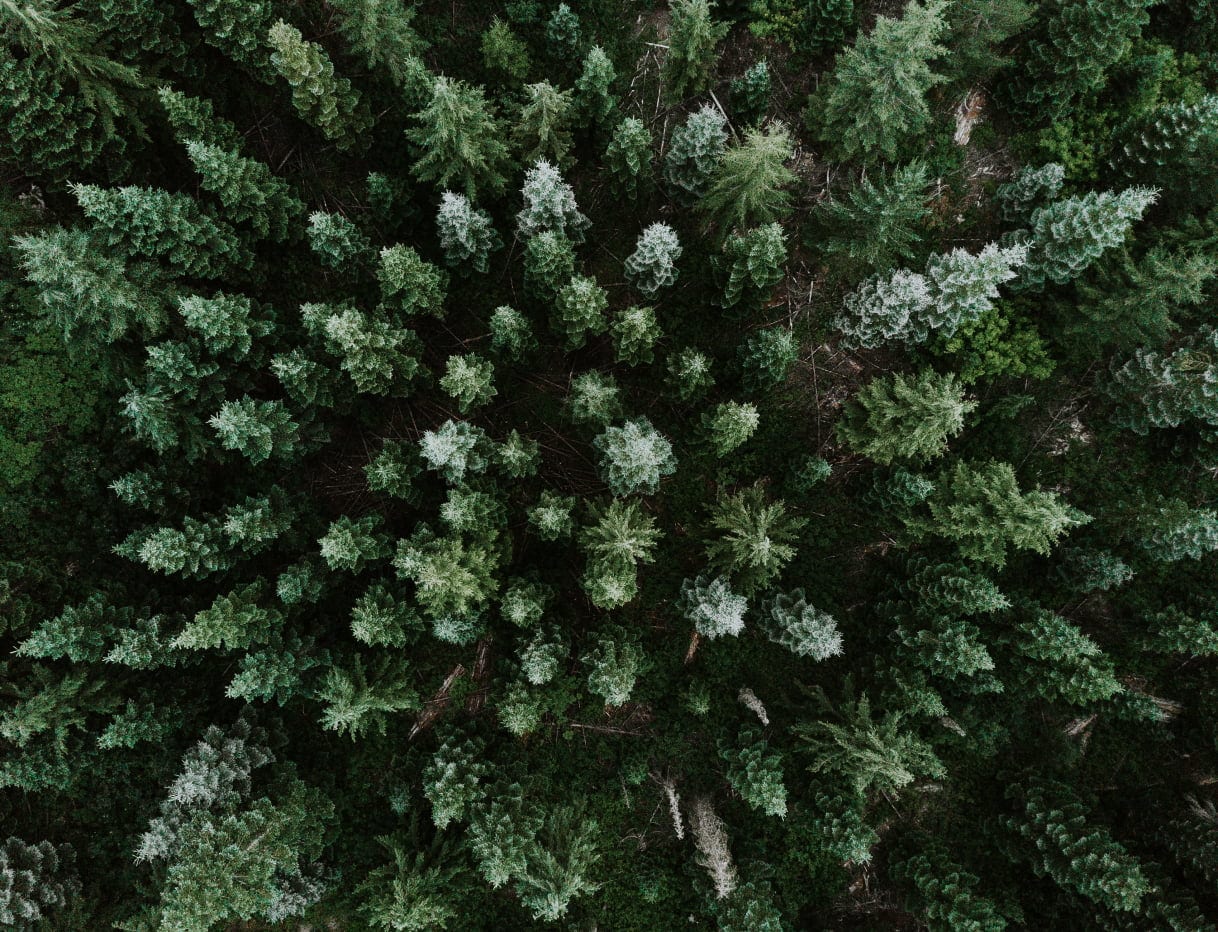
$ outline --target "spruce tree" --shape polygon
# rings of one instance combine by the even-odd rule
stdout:
[[[1034,212],[1031,217],[1031,238],[1027,265],[1022,277],[1029,285],[1036,286],[1048,281],[1059,284],[1070,282],[1091,265],[1107,250],[1121,245],[1133,224],[1157,198],[1157,192],[1150,188],[1132,187],[1117,194],[1089,192],[1082,196],[1057,201]]]
[[[781,593],[763,601],[760,608],[762,630],[769,639],[800,657],[809,657],[817,662],[842,654],[843,640],[833,616],[808,604],[803,589],[795,589],[788,593]]]
[[[612,86],[616,78],[616,69],[604,50],[598,44],[590,49],[584,59],[581,72],[575,83],[575,103],[584,122],[602,128],[616,109],[616,101],[612,92]]]
[[[719,404],[713,411],[703,412],[702,424],[717,457],[724,457],[744,444],[754,434],[760,419],[756,406],[746,403],[727,402]]]
[[[786,238],[781,225],[775,222],[730,236],[724,244],[722,265],[727,271],[727,280],[724,290],[723,305],[731,308],[740,303],[746,294],[762,299],[784,278],[787,255]]]
[[[654,345],[663,336],[657,321],[654,308],[648,306],[642,307],[633,305],[620,311],[616,314],[610,327],[615,349],[615,360],[634,366],[654,361]]]
[[[899,458],[926,460],[942,456],[946,451],[948,440],[963,429],[965,415],[976,408],[977,402],[964,399],[962,390],[952,375],[941,376],[926,368],[911,379],[899,374],[876,378],[864,386],[848,406],[837,426],[838,436],[856,450],[885,465]]]
[[[726,776],[733,788],[739,792],[749,806],[767,815],[783,818],[787,815],[787,790],[783,783],[782,756],[771,751],[768,743],[756,730],[742,729],[737,740],[737,747],[722,748],[720,754],[728,764]]]
[[[676,472],[676,463],[670,442],[658,432],[645,417],[626,421],[621,427],[609,427],[595,439],[594,446],[601,454],[601,473],[614,495],[622,497],[636,493],[648,495],[656,493],[661,478]]]
[[[705,550],[712,566],[728,573],[745,596],[751,595],[771,583],[796,554],[795,542],[799,531],[806,523],[805,519],[789,516],[784,501],[769,502],[760,483],[733,494],[720,493],[710,511],[709,528],[720,533],[707,543]]]
[[[550,233],[564,237],[574,243],[581,243],[591,222],[578,209],[571,186],[565,182],[559,170],[545,160],[539,160],[526,174],[522,191],[524,206],[517,216],[518,230],[523,237],[533,238],[544,233]]]
[[[589,335],[599,335],[607,331],[608,325],[605,315],[608,305],[608,296],[595,280],[589,277],[577,275],[572,278],[567,285],[558,291],[555,302],[555,311],[551,321],[551,328],[564,336],[566,349],[576,349],[584,345]]]
[[[196,140],[186,142],[188,155],[202,179],[202,187],[216,195],[226,210],[226,217],[233,222],[248,222],[260,236],[282,241],[291,235],[293,224],[304,212],[304,205],[294,195],[286,182],[272,175],[268,167],[261,162],[243,157],[234,152]]]
[[[881,156],[895,160],[900,147],[915,135],[923,132],[931,120],[926,92],[946,79],[930,70],[930,62],[943,55],[947,49],[937,43],[946,29],[944,0],[911,0],[898,20],[878,15],[873,30],[839,57],[823,104],[821,137],[844,159]]]
[[[692,580],[686,579],[682,584],[678,605],[685,618],[693,623],[698,634],[711,639],[726,635],[737,637],[744,630],[747,599],[733,592],[729,580],[721,576],[712,578],[704,575]]]

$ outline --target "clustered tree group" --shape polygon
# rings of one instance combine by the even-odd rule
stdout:
[[[1218,932],[1218,98],[1218,14],[1207,0],[570,0],[304,0],[0,0],[0,824],[0,926],[21,930],[582,930],[1051,929]]]

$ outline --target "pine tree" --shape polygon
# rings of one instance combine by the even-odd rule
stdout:
[[[728,573],[745,596],[751,595],[770,584],[795,555],[794,541],[807,520],[788,516],[785,502],[768,502],[760,483],[730,495],[720,493],[715,504],[711,506],[709,527],[721,534],[708,542],[705,549],[712,566]]]
[[[782,189],[795,181],[795,175],[784,165],[793,155],[793,145],[789,132],[782,123],[772,123],[764,129],[754,128],[747,130],[743,142],[727,149],[717,163],[708,186],[698,205],[711,222],[719,226],[721,237],[726,237],[728,230],[772,222],[790,212],[790,196]]]
[[[769,639],[800,657],[809,657],[817,662],[842,654],[843,640],[833,616],[808,604],[802,589],[796,589],[788,593],[781,593],[762,602],[760,610],[762,630]]]
[[[650,495],[657,491],[660,479],[675,472],[676,463],[670,442],[661,435],[645,417],[625,421],[622,427],[610,427],[598,436],[593,445],[601,454],[601,474],[615,496],[623,497],[635,493]]]
[[[615,360],[634,366],[654,361],[654,345],[663,336],[656,318],[654,308],[648,306],[642,307],[636,305],[625,308],[616,314],[610,327],[615,349]]]
[[[486,211],[474,208],[464,195],[446,191],[442,196],[437,218],[437,228],[446,263],[460,274],[469,274],[470,268],[484,275],[487,271],[490,253],[502,248],[502,241],[494,229],[491,218]]]
[[[738,636],[744,628],[747,599],[733,592],[727,579],[723,577],[712,578],[702,575],[692,580],[686,579],[682,584],[678,605],[684,617],[693,623],[698,633],[712,640],[722,635]]]
[[[777,222],[729,236],[724,245],[723,265],[726,269],[728,278],[724,292],[723,305],[731,308],[740,303],[746,293],[761,299],[784,278],[787,253],[784,230]]]
[[[573,422],[580,424],[593,424],[603,428],[622,415],[622,407],[619,387],[613,376],[591,371],[572,378],[571,386],[566,405],[567,414]]]
[[[738,354],[743,372],[745,389],[757,392],[764,391],[778,386],[786,379],[791,367],[798,358],[798,347],[793,332],[781,326],[756,331],[739,347]]]
[[[218,277],[233,266],[242,267],[248,265],[249,257],[234,230],[225,223],[208,216],[191,196],[152,188],[128,187],[106,190],[95,185],[71,185],[72,193],[100,241],[110,248],[118,248],[127,255],[162,258],[184,274],[202,277]]]
[[[464,819],[471,806],[476,806],[485,796],[486,790],[480,783],[490,770],[484,759],[484,745],[480,740],[469,738],[462,740],[459,735],[452,735],[443,742],[422,774],[424,795],[432,806],[432,819],[437,829],[443,830],[453,821]]]
[[[929,90],[946,79],[930,70],[930,62],[944,54],[946,49],[937,43],[946,29],[944,0],[911,0],[899,20],[878,16],[873,31],[839,56],[823,105],[821,138],[832,145],[843,159],[880,155],[891,160],[906,141],[925,130],[931,118],[925,95]]]
[[[1003,932],[1009,925],[994,902],[976,892],[981,880],[954,863],[949,854],[935,845],[929,854],[919,853],[894,864],[893,874],[898,878],[908,880],[916,892],[916,901],[920,906],[932,930],[968,932]]]
[[[668,38],[668,53],[664,63],[663,80],[668,99],[675,102],[683,99],[688,95],[701,92],[709,86],[712,72],[718,60],[717,47],[728,32],[729,24],[712,19],[715,4],[709,0],[670,0],[670,28]]]
[[[625,275],[640,292],[648,297],[653,297],[661,288],[670,287],[675,281],[678,274],[675,264],[682,254],[682,249],[676,233],[670,226],[662,223],[655,223],[645,229],[636,241],[636,250],[625,260]]]
[[[407,131],[407,137],[419,150],[412,172],[419,181],[432,183],[442,189],[458,188],[473,201],[480,188],[496,193],[502,191],[506,183],[504,173],[509,165],[509,155],[502,126],[496,118],[493,107],[487,102],[482,88],[442,76],[435,79],[427,106],[413,117],[419,126]]]
[[[233,222],[248,222],[258,235],[280,242],[290,237],[294,222],[304,214],[304,204],[295,197],[287,183],[273,175],[264,163],[243,157],[235,152],[197,140],[191,140],[186,143],[188,155],[202,179],[202,187],[216,195],[226,210],[226,218]]]
[[[336,76],[332,61],[321,46],[304,40],[299,30],[279,19],[268,31],[268,45],[272,48],[271,63],[293,89],[293,104],[303,120],[321,131],[327,140],[334,141],[340,149],[347,149],[359,144],[362,133],[371,126],[371,119],[359,93],[348,79]]]
[[[451,355],[447,361],[445,374],[439,381],[440,387],[457,402],[458,413],[465,414],[473,408],[482,406],[490,402],[498,393],[494,383],[494,367],[490,362],[475,354]]]
[[[1072,280],[1096,261],[1106,250],[1121,245],[1133,224],[1157,198],[1157,191],[1148,188],[1132,187],[1117,194],[1089,192],[1082,196],[1059,200],[1034,212],[1031,218],[1031,238],[1028,262],[1023,275],[1028,284],[1035,286],[1049,281],[1062,285]]]
[[[441,320],[445,315],[444,303],[449,282],[449,275],[433,264],[422,259],[413,247],[399,244],[381,249],[377,275],[385,305],[400,313],[408,315],[427,313]]]
[[[597,45],[590,49],[584,59],[581,72],[575,83],[575,103],[584,122],[602,128],[616,110],[616,102],[611,88],[617,76],[612,62],[601,46]]]
[[[1063,0],[1047,10],[1028,45],[1020,77],[1010,94],[1027,113],[1039,113],[1045,120],[1056,118],[1065,112],[1078,96],[1101,87],[1109,69],[1123,58],[1149,19],[1147,9],[1152,0],[1116,0],[1112,2],[1097,0]]]
[[[976,408],[977,402],[963,398],[963,392],[952,374],[941,376],[929,368],[910,378],[898,374],[876,378],[863,387],[848,406],[837,426],[838,437],[857,451],[886,466],[899,458],[927,460],[943,455],[947,448],[947,441],[963,429],[965,415]]]
[[[769,745],[759,732],[753,729],[743,729],[738,736],[737,747],[729,747],[721,749],[720,756],[729,764],[726,775],[729,782],[741,795],[749,806],[767,815],[783,818],[787,815],[787,792],[783,782],[782,756],[769,750]]]
[[[578,209],[571,186],[565,182],[559,170],[545,160],[539,160],[526,174],[523,188],[524,208],[517,214],[518,230],[523,237],[533,238],[544,233],[553,233],[575,243],[583,243],[584,233],[590,226],[590,221]]]
[[[225,402],[220,410],[207,421],[215,429],[223,448],[240,452],[254,464],[262,463],[271,457],[291,457],[297,448],[299,428],[281,401],[255,401],[246,395],[241,401]]]
[[[1006,248],[992,242],[975,255],[957,247],[949,253],[933,256],[928,263],[925,275],[932,289],[933,301],[921,316],[919,329],[928,328],[944,338],[952,337],[961,326],[975,321],[993,308],[993,300],[999,296],[998,285],[1016,277],[1018,268],[1024,265],[1028,257],[1028,248],[1020,243]]]
[[[759,423],[759,413],[754,405],[747,403],[726,402],[718,405],[713,411],[705,412],[702,417],[702,427],[707,433],[716,456],[722,458],[743,445],[755,431]]]
[[[652,172],[651,133],[641,121],[633,117],[626,117],[619,122],[605,151],[603,164],[618,195],[631,199],[650,189],[653,183]]]
[[[1019,492],[1013,468],[1008,464],[991,461],[978,467],[959,461],[945,476],[930,501],[931,520],[910,521],[910,527],[916,532],[931,531],[956,543],[963,557],[1000,568],[1005,565],[1008,548],[1047,554],[1056,540],[1069,529],[1091,521],[1088,516],[1061,502],[1055,493],[1038,491],[1025,493]]]
[[[348,219],[340,214],[320,212],[310,214],[307,233],[311,249],[331,267],[340,268],[366,260],[371,251],[371,244],[365,234]]]
[[[514,142],[525,164],[541,163],[548,159],[558,166],[570,164],[569,153],[572,144],[569,126],[573,119],[574,103],[571,90],[559,91],[546,81],[525,86],[525,100],[513,132]]]
[[[843,333],[845,346],[873,348],[887,341],[920,342],[928,333],[921,324],[934,300],[930,282],[922,275],[901,268],[886,276],[878,275],[868,279],[846,297],[835,324]]]
[[[727,138],[725,119],[718,109],[709,104],[705,104],[674,130],[670,138],[664,165],[664,178],[667,184],[686,200],[695,200],[701,197],[709,185],[716,168],[724,154]]]
[[[1019,807],[1019,814],[1003,818],[1004,826],[1034,846],[1027,854],[1038,876],[1049,876],[1057,883],[1109,909],[1137,913],[1151,888],[1137,860],[1112,838],[1107,829],[1089,823],[1087,811],[1067,787],[1055,781],[1034,778],[1023,784],[1009,787],[1006,795]]]
[[[341,15],[337,28],[351,50],[360,55],[370,68],[383,70],[399,88],[408,87],[412,81],[419,59],[427,44],[417,33],[413,25],[416,8],[396,3],[391,0],[336,0],[331,4]]]
[[[605,313],[608,307],[608,295],[593,278],[578,275],[573,277],[567,285],[558,291],[554,313],[551,319],[551,329],[565,337],[565,345],[568,350],[579,348],[585,344],[589,335],[601,335],[609,328]]]
[[[623,628],[612,626],[596,642],[596,647],[586,654],[584,658],[591,668],[588,678],[588,687],[591,692],[603,699],[607,706],[619,706],[628,701],[642,669],[644,654]]]
[[[1218,548],[1218,511],[1211,509],[1193,508],[1179,499],[1159,500],[1153,509],[1148,510],[1135,525],[1140,547],[1155,560],[1162,562],[1176,562],[1186,558],[1197,560]]]

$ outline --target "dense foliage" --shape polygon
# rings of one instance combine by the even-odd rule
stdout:
[[[1218,16],[1201,0],[570,0],[328,0],[0,0],[0,640],[0,926],[30,931],[671,929],[1218,930],[1218,328]]]

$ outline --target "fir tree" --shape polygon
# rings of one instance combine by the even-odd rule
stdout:
[[[202,179],[202,187],[216,195],[227,211],[226,217],[233,222],[248,222],[259,235],[280,241],[289,237],[293,224],[304,212],[304,205],[294,196],[286,182],[274,176],[264,163],[243,157],[232,151],[192,139],[186,145],[188,155]]]
[[[559,629],[551,625],[538,627],[519,653],[521,670],[526,679],[534,685],[544,685],[550,682],[558,675],[563,660],[567,657],[569,649]]]
[[[349,307],[332,307],[317,305],[304,305],[301,310],[307,326],[323,338],[327,349],[342,360],[341,366],[348,374],[359,392],[382,395],[389,393],[394,386],[413,377],[418,367],[418,360],[412,353],[418,349],[413,332],[392,327],[386,320],[368,315]]]
[[[726,776],[729,782],[741,795],[749,806],[767,815],[783,818],[787,815],[787,792],[783,782],[782,756],[770,751],[768,743],[756,730],[744,729],[739,734],[736,747],[723,748],[720,753],[728,765]]]
[[[524,206],[517,216],[518,230],[523,237],[533,238],[544,233],[552,233],[564,237],[574,243],[581,243],[591,222],[578,210],[571,186],[565,182],[558,169],[545,160],[539,160],[526,174],[523,189]]]
[[[368,916],[372,927],[400,932],[423,932],[430,929],[443,929],[460,914],[453,898],[453,886],[461,878],[457,868],[443,866],[444,848],[440,848],[438,858],[428,858],[429,852],[416,850],[416,844],[407,847],[397,843],[389,836],[378,839],[393,855],[394,863],[373,870],[356,889],[361,901],[361,912]]]
[[[80,884],[74,870],[75,854],[70,844],[56,845],[48,841],[31,844],[10,835],[0,847],[0,923],[19,932],[31,931],[53,920],[79,892]]]
[[[328,264],[335,268],[341,268],[366,259],[371,251],[371,243],[355,224],[342,215],[318,211],[310,215],[307,233],[311,249]]]
[[[806,523],[805,519],[789,516],[784,502],[768,502],[760,483],[730,495],[720,493],[715,504],[711,507],[709,527],[721,534],[707,543],[706,552],[712,566],[730,574],[744,595],[751,595],[771,583],[797,552],[793,545],[799,531]]]
[[[474,354],[449,356],[445,374],[439,381],[440,387],[457,402],[457,410],[462,414],[466,414],[471,408],[483,406],[498,394],[494,384],[494,367],[490,362]]]
[[[551,328],[564,336],[567,350],[576,349],[584,345],[589,335],[600,335],[609,328],[604,314],[608,307],[608,296],[593,278],[577,275],[564,287],[558,291],[555,306],[555,312],[551,320]]]
[[[656,318],[654,308],[648,306],[642,307],[635,305],[621,310],[616,314],[610,327],[614,345],[616,360],[634,366],[654,361],[654,345],[663,336]]]
[[[823,105],[821,138],[832,145],[843,158],[880,155],[895,160],[898,150],[909,138],[924,131],[931,118],[925,94],[945,79],[931,71],[930,63],[947,51],[938,42],[946,28],[944,0],[911,0],[899,20],[878,16],[872,32],[861,38],[838,59]]]
[[[648,495],[656,493],[661,478],[675,472],[676,464],[671,445],[644,417],[625,421],[622,427],[609,427],[595,439],[594,447],[601,453],[601,474],[616,496],[625,496],[636,493]]]
[[[948,854],[935,846],[931,855],[917,854],[895,864],[894,875],[901,879],[907,879],[916,892],[917,899],[932,929],[955,930],[962,932],[1003,932],[1009,926],[995,903],[978,893],[980,879],[954,863]]]
[[[422,628],[422,622],[413,606],[398,598],[388,586],[378,583],[370,587],[353,605],[351,615],[351,633],[359,642],[372,646],[388,646],[401,647],[414,638]]]
[[[798,347],[793,332],[780,326],[756,331],[739,347],[738,355],[743,372],[745,387],[752,391],[764,391],[779,385],[786,379],[791,367],[798,358]]]
[[[209,351],[214,354],[229,352],[239,358],[248,355],[255,339],[270,335],[271,323],[257,315],[249,298],[220,292],[210,298],[194,295],[179,298],[178,309],[186,326],[201,336]]]
[[[514,784],[508,787],[496,788],[487,804],[475,807],[471,816],[467,837],[480,871],[492,888],[498,889],[513,879],[524,876],[528,868],[528,854],[545,821],[543,812],[526,798],[521,785]]]
[[[466,196],[447,191],[442,196],[437,221],[440,242],[447,264],[462,274],[467,274],[471,268],[484,275],[487,271],[490,253],[502,248],[503,243],[494,229],[490,216],[483,210],[474,208]]]
[[[399,441],[386,441],[378,453],[363,467],[369,489],[375,492],[380,492],[410,502],[417,498],[417,492],[413,483],[421,470],[416,451]]]
[[[536,475],[540,462],[540,445],[538,441],[524,437],[514,428],[498,447],[495,454],[498,467],[506,475],[512,478],[521,478]]]
[[[651,134],[641,121],[633,117],[626,117],[619,122],[605,151],[604,166],[617,193],[624,197],[632,199],[650,188],[653,182],[652,175]]]
[[[572,899],[595,891],[599,886],[586,875],[600,858],[598,848],[599,826],[595,821],[585,818],[582,807],[566,806],[550,813],[538,835],[537,843],[529,848],[526,871],[516,883],[516,891],[536,921],[555,922],[564,916]]]
[[[468,541],[456,536],[436,537],[427,527],[417,527],[411,538],[399,540],[393,564],[399,576],[414,583],[416,600],[431,620],[458,625],[476,622],[500,584],[495,577],[498,559],[486,542]],[[445,638],[454,642],[464,643],[473,640],[479,632],[471,628],[462,638]]]
[[[740,119],[749,124],[760,123],[769,105],[771,90],[771,78],[767,60],[762,58],[749,67],[741,77],[731,82],[731,99],[734,112],[738,114]]]
[[[849,190],[845,198],[829,202],[824,209],[826,222],[831,234],[823,247],[830,255],[843,255],[870,270],[881,270],[912,257],[923,235],[923,222],[928,215],[927,201],[928,171],[925,161],[916,160],[879,175],[878,183],[866,176]]]
[[[217,413],[210,418],[208,423],[214,428],[224,449],[239,451],[255,465],[272,457],[290,457],[296,450],[299,428],[280,401],[256,401],[246,396],[241,401],[225,402]]]
[[[380,560],[388,555],[387,537],[379,531],[381,520],[378,515],[369,515],[356,521],[344,515],[331,523],[327,532],[318,542],[321,555],[330,569],[358,573],[371,561]]]
[[[930,530],[956,543],[963,557],[1000,568],[1005,565],[1008,548],[1047,554],[1056,540],[1069,529],[1091,521],[1088,516],[1061,502],[1055,493],[1038,491],[1021,494],[1011,465],[991,461],[977,467],[960,461],[947,473],[930,502],[931,520],[913,521],[910,526],[916,531]]]
[[[567,413],[573,422],[583,424],[593,424],[605,428],[614,420],[621,416],[622,410],[619,385],[612,376],[593,371],[582,374],[572,379],[570,391],[566,404]]]
[[[435,79],[427,106],[414,117],[419,126],[407,131],[407,138],[418,147],[419,154],[413,166],[413,173],[418,180],[446,189],[456,186],[472,201],[480,188],[497,193],[506,185],[505,172],[509,163],[509,156],[502,127],[481,88],[441,76]]]
[[[590,49],[584,59],[581,72],[575,83],[575,102],[579,112],[585,122],[600,127],[605,125],[616,109],[616,101],[612,92],[612,86],[616,78],[616,69],[604,50],[598,44]]]
[[[626,503],[617,499],[604,509],[594,509],[591,516],[595,522],[584,529],[580,536],[580,543],[588,558],[582,583],[592,603],[602,608],[614,608],[629,602],[637,593],[637,564],[654,562],[653,550],[660,535],[651,516],[641,512],[637,502]]]
[[[444,302],[449,281],[448,275],[433,264],[422,259],[413,247],[400,244],[381,249],[377,274],[382,296],[386,306],[407,315],[426,313],[441,319],[445,316]]]
[[[642,651],[627,635],[624,629],[613,626],[595,642],[596,646],[584,658],[591,667],[588,678],[588,688],[593,694],[602,698],[607,706],[620,706],[629,700],[642,667],[644,656]]]
[[[1027,262],[1028,248],[1020,244],[1004,248],[990,243],[976,256],[958,248],[949,253],[932,257],[927,266],[926,277],[932,289],[933,301],[921,316],[919,331],[927,327],[943,338],[952,337],[962,325],[974,322],[993,308],[993,299],[998,297],[998,285],[1017,277],[1016,270]]]
[[[769,223],[790,212],[789,195],[782,189],[795,181],[795,175],[784,165],[793,155],[793,146],[789,132],[782,123],[774,123],[764,129],[752,128],[746,132],[743,142],[726,150],[716,166],[709,184],[698,205],[711,222],[719,225],[721,237],[730,229]]]
[[[729,581],[722,577],[711,578],[700,576],[693,580],[686,579],[682,584],[679,604],[683,615],[694,624],[698,633],[712,639],[722,635],[738,636],[744,627],[744,617],[747,607],[747,599],[732,592]]]
[[[725,117],[713,105],[705,104],[672,132],[664,164],[664,178],[667,184],[688,200],[695,200],[704,194],[725,151],[727,138]]]
[[[539,538],[546,541],[551,541],[570,536],[574,529],[574,521],[571,514],[575,506],[575,499],[557,494],[548,489],[542,491],[536,504],[530,509],[528,518],[530,527]]]
[[[1114,422],[1144,436],[1152,428],[1169,428],[1193,421],[1209,426],[1218,426],[1218,396],[1215,385],[1218,374],[1214,353],[1218,346],[1218,330],[1204,326],[1169,355],[1143,349],[1137,350],[1131,358],[1113,372],[1108,391],[1118,405],[1114,418]]]
[[[565,283],[571,282],[575,274],[575,256],[571,241],[561,234],[549,230],[529,238],[525,246],[524,267],[525,284],[540,298],[552,300]]]
[[[1012,223],[1028,224],[1035,211],[1056,201],[1064,183],[1065,170],[1062,164],[1052,162],[1036,167],[1025,165],[1012,180],[999,186],[995,192],[1000,205],[1003,218]]]
[[[681,401],[688,402],[704,394],[715,383],[710,371],[712,363],[707,355],[691,347],[687,347],[670,355],[666,361],[667,383]]]
[[[1139,546],[1153,559],[1163,562],[1176,562],[1186,558],[1196,560],[1218,548],[1218,512],[1212,509],[1192,508],[1179,499],[1159,500],[1153,509],[1148,509],[1136,526]]]
[[[1031,243],[1024,278],[1032,286],[1043,284],[1046,280],[1059,284],[1070,282],[1092,264],[1108,249],[1121,245],[1133,224],[1157,198],[1157,192],[1152,189],[1135,187],[1126,189],[1118,194],[1089,192],[1085,195],[1057,201],[1034,212],[1031,218]]]
[[[675,264],[683,252],[676,233],[668,224],[656,223],[645,229],[636,242],[636,249],[625,261],[625,275],[640,292],[652,298],[661,288],[670,287],[675,281],[678,275]]]
[[[481,741],[474,739],[461,740],[459,736],[453,734],[443,742],[422,774],[424,795],[432,806],[432,819],[437,829],[444,830],[452,821],[464,819],[471,806],[476,805],[484,798],[487,789],[480,784],[489,773],[489,766],[482,760],[484,747]]]
[[[723,301],[725,308],[739,304],[746,293],[762,298],[784,278],[787,252],[784,230],[775,222],[748,231],[742,234],[733,234],[725,241],[723,263],[728,275]]]
[[[395,3],[390,0],[335,0],[332,6],[342,14],[337,27],[350,49],[360,55],[370,68],[383,70],[398,87],[407,87],[412,83],[419,59],[427,44],[417,33],[413,24],[416,8]]]
[[[1046,610],[1038,610],[1017,625],[1013,646],[1027,661],[1022,674],[1031,690],[1047,699],[1064,701],[1075,705],[1086,706],[1111,698],[1125,689],[1116,678],[1111,661],[1089,637],[1060,616]]]
[[[343,149],[356,145],[371,121],[358,91],[353,88],[349,80],[335,75],[333,64],[321,46],[304,40],[299,30],[279,19],[268,31],[268,45],[272,48],[271,63],[292,88],[294,105],[301,118],[321,131],[325,137]]]
[[[843,333],[846,346],[872,348],[890,340],[918,342],[926,338],[927,331],[921,324],[934,299],[930,283],[923,275],[899,268],[888,276],[872,276],[846,297],[835,324]]]
[[[252,4],[233,0],[190,0],[195,18],[204,29],[205,40],[265,82],[270,83],[274,80],[275,72],[269,60],[268,35],[272,25],[273,5],[265,0],[256,0]]]
[[[1147,10],[1151,0],[1119,0],[1105,4],[1094,0],[1062,0],[1046,12],[1028,45],[1020,78],[1011,94],[1027,112],[1039,112],[1046,120],[1064,113],[1077,96],[1102,87],[1107,70],[1123,58],[1149,18]]]
[[[439,472],[450,483],[460,483],[467,473],[479,473],[485,471],[490,463],[490,441],[482,429],[469,423],[448,420],[437,429],[425,432],[419,440],[421,454],[428,467]]]
[[[952,375],[941,376],[927,368],[911,379],[899,374],[875,379],[863,387],[847,408],[837,427],[838,436],[856,450],[885,465],[901,458],[928,460],[945,454],[948,440],[963,429],[965,416],[976,408],[977,402],[966,399]]]
[[[843,640],[833,617],[809,604],[801,588],[787,593],[781,593],[762,602],[760,610],[762,629],[768,638],[799,656],[821,661],[842,654]]]
[[[727,34],[730,25],[713,20],[714,3],[709,0],[670,0],[671,23],[668,38],[668,52],[664,65],[663,78],[667,97],[672,101],[679,101],[689,95],[706,89],[718,57],[717,46]]]
[[[529,321],[519,312],[507,305],[494,309],[489,322],[491,333],[491,347],[494,352],[500,354],[513,361],[519,361],[526,352],[537,347],[537,341],[533,334]]]
[[[1107,829],[1089,823],[1086,809],[1065,786],[1055,781],[1034,778],[1023,784],[1009,787],[1007,794],[1019,808],[1019,814],[1003,818],[1004,825],[1031,845],[1027,855],[1038,875],[1047,875],[1058,883],[1099,904],[1116,911],[1138,912],[1150,886],[1137,860],[1112,838]]]
[[[1142,179],[1161,183],[1196,174],[1195,169],[1218,150],[1218,95],[1210,94],[1193,103],[1175,102],[1161,105],[1144,117],[1123,130],[1124,141],[1111,161],[1128,177],[1135,180]]]
[[[725,402],[717,406],[713,411],[705,412],[702,417],[702,425],[709,437],[716,456],[723,457],[734,451],[748,440],[756,430],[760,419],[756,406],[747,403]]]
[[[797,45],[816,55],[824,55],[836,50],[853,34],[855,23],[855,13],[853,0],[815,0],[804,8],[804,15],[797,37]]]
[[[512,134],[524,164],[542,163],[548,159],[560,167],[569,163],[568,155],[572,144],[569,127],[573,117],[574,102],[571,91],[559,91],[546,81],[525,86],[526,99]]]
[[[317,698],[323,704],[322,727],[357,740],[370,729],[385,735],[390,716],[404,711],[417,710],[420,704],[416,692],[403,680],[404,672],[402,665],[383,658],[370,677],[358,655],[349,669],[335,666],[330,667],[323,685],[318,689]]]

